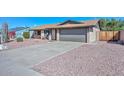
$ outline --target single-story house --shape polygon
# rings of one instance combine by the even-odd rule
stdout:
[[[12,28],[8,31],[10,32],[14,32],[16,33],[11,33],[12,36],[13,34],[16,38],[21,37],[23,38],[23,33],[25,32],[29,32],[29,27],[14,27],[16,28]]]
[[[47,38],[49,40],[53,40],[66,41],[70,41],[83,42],[87,43],[94,42],[98,40],[97,31],[100,31],[99,24],[98,25],[99,20],[95,20],[83,21],[77,21],[67,20],[67,21],[60,23],[54,24],[50,24],[38,26],[31,29],[30,28],[31,32],[33,29],[34,33],[34,38],[42,38],[40,39]]]

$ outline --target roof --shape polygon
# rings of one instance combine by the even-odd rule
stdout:
[[[84,27],[95,26],[98,22],[100,20],[96,20],[82,21],[75,21],[67,20],[67,21],[60,23],[54,24],[50,24],[38,26],[31,29],[29,30],[42,30],[46,29],[59,28],[67,28],[80,27]]]
[[[9,29],[9,32],[18,31],[24,30],[30,28],[28,27],[17,27]]]

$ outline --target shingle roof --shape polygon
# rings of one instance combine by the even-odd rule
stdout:
[[[80,23],[72,24],[64,24],[63,25],[64,21],[61,26],[61,23],[55,24],[50,24],[38,26],[34,28],[30,29],[33,30],[40,30],[45,29],[58,28],[67,28],[80,27],[84,27],[93,26],[97,24],[99,20],[91,20],[87,21],[80,21]],[[65,23],[66,23],[66,22],[65,21]]]
[[[30,28],[28,27],[17,27],[9,29],[9,32],[16,31],[24,30]]]
[[[31,30],[40,30],[45,29],[52,28],[58,25],[56,24],[46,24],[48,25],[43,25],[32,28]]]

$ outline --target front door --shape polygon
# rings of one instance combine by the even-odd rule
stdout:
[[[50,31],[48,30],[44,30],[44,35],[46,39],[50,39],[49,38]]]

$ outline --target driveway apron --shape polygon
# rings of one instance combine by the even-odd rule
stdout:
[[[14,49],[10,50],[0,51],[0,75],[12,75],[17,76],[15,75],[19,76],[17,75],[21,76],[24,75],[28,76],[29,74],[29,76],[34,75],[42,75],[37,72],[36,72],[31,69],[30,68],[36,64],[38,64],[45,61],[46,60],[52,57],[56,56],[65,52],[73,49],[78,47],[82,45],[82,43],[80,42],[63,42],[55,41],[57,42],[52,42],[44,44],[39,45],[35,45],[27,47]]]

